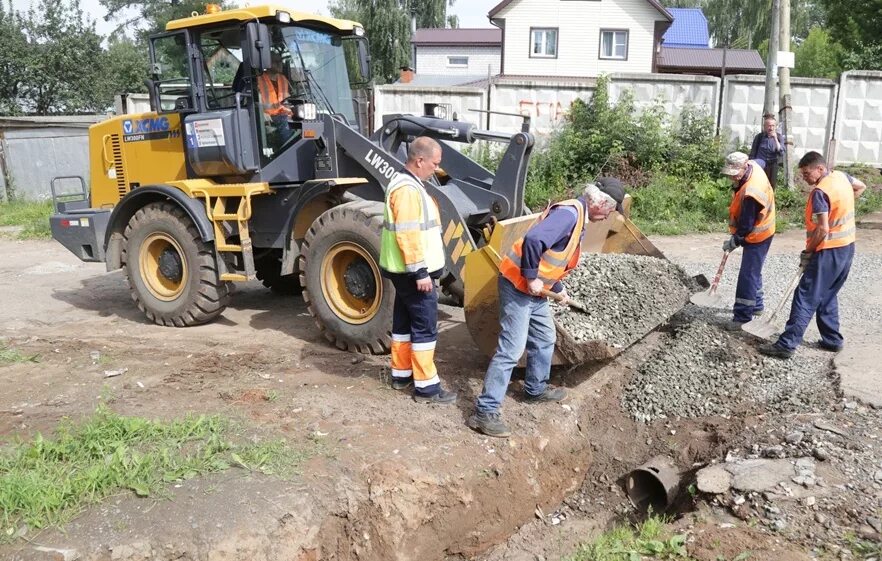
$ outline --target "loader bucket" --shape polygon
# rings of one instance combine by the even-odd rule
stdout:
[[[499,331],[498,293],[497,286],[499,256],[504,255],[517,239],[523,236],[539,215],[535,214],[502,221],[495,225],[486,245],[466,256],[464,274],[464,309],[467,326],[473,339],[481,351],[488,356],[492,356],[496,348]],[[605,221],[592,223],[587,227],[582,247],[584,253],[626,253],[664,258],[664,256],[629,219],[630,197],[626,197],[624,215],[615,212]],[[569,365],[608,360],[623,350],[603,340],[596,340],[577,342],[556,320],[557,340],[553,361],[557,365]]]

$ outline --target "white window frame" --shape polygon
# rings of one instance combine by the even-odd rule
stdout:
[[[600,32],[599,59],[604,60],[628,60],[629,42],[629,29],[601,29]],[[604,52],[604,37],[608,35],[613,35],[610,44],[612,51],[608,54]],[[624,55],[616,55],[617,47],[624,47]],[[621,35],[624,39],[623,43],[616,40]]]
[[[469,57],[466,55],[447,55],[447,67],[454,68],[467,68],[469,64]],[[462,63],[457,63],[451,62],[455,59],[462,59],[466,62]]]
[[[540,28],[530,28],[530,33],[529,54],[530,58],[557,58],[559,53],[558,49],[559,39],[559,28]],[[548,54],[549,48],[548,37],[553,32],[554,40],[553,44],[554,54]],[[536,52],[535,47],[537,42],[536,37],[537,34],[541,34],[541,52]]]

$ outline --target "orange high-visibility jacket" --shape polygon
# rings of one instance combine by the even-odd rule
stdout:
[[[853,187],[845,173],[837,171],[832,171],[818,182],[815,188],[825,192],[830,202],[830,209],[828,217],[829,231],[826,237],[817,247],[815,251],[846,246],[856,241],[855,207]],[[810,194],[807,203],[805,213],[807,240],[818,226],[813,220],[812,198]]]
[[[758,219],[750,233],[745,238],[746,243],[761,243],[775,234],[776,216],[774,192],[766,175],[760,166],[753,161],[748,161],[751,171],[749,178],[734,194],[729,209],[729,230],[731,234],[735,234],[737,230],[737,224],[744,198],[748,197],[753,199],[762,206]]]
[[[288,113],[289,109],[283,106],[282,102],[289,97],[289,85],[287,79],[281,74],[270,75],[269,71],[259,76],[258,83],[260,97],[264,107],[264,111],[270,116],[274,116]]]
[[[581,253],[581,240],[585,222],[585,210],[582,202],[575,199],[560,202],[548,208],[537,220],[533,226],[545,219],[553,208],[560,206],[570,206],[577,210],[577,220],[569,241],[565,248],[561,251],[546,250],[540,258],[537,277],[542,281],[545,289],[549,290],[560,280],[576,267]],[[513,245],[500,262],[500,274],[508,280],[522,292],[529,293],[527,286],[528,281],[521,272],[522,249],[524,238],[520,237]]]
[[[428,194],[419,181],[405,170],[395,175],[387,188],[383,230],[381,234],[380,268],[395,273],[414,273],[425,267],[430,274],[444,267],[446,259],[440,225],[440,214],[437,204]]]

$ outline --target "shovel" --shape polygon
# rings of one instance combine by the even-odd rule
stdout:
[[[782,308],[785,303],[789,300],[792,293],[795,289],[803,273],[803,267],[800,267],[790,283],[781,300],[775,308],[770,316],[756,318],[749,322],[745,323],[741,326],[742,330],[755,336],[764,339],[770,338],[777,330],[773,324],[774,319]]]
[[[549,290],[543,289],[541,293],[542,296],[549,298],[563,304],[563,297],[560,295]],[[566,303],[569,307],[584,312],[588,312],[587,308],[584,304],[580,302],[575,300],[569,299]]]
[[[722,298],[717,291],[730,251],[724,251],[718,270],[709,288],[705,291],[693,294],[690,298],[691,303],[699,306],[708,307],[716,307],[721,303]]]

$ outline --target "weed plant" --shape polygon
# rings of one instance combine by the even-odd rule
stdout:
[[[117,415],[102,404],[91,417],[78,424],[65,419],[51,439],[38,434],[27,442],[19,442],[0,450],[0,539],[10,540],[27,533],[28,529],[62,524],[90,504],[98,502],[107,496],[128,490],[141,497],[162,495],[166,484],[228,469],[234,466],[252,471],[289,477],[295,473],[298,465],[316,451],[311,444],[308,449],[294,449],[279,441],[252,443],[237,445],[232,442],[234,427],[230,421],[217,416],[193,416],[166,422]]]

